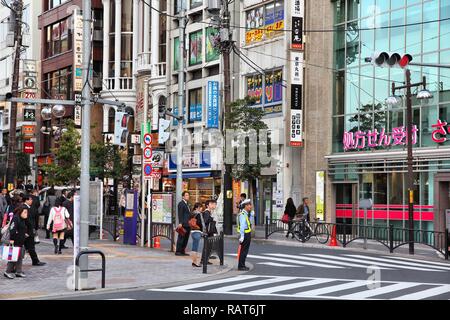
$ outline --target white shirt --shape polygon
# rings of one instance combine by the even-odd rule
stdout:
[[[56,213],[55,207],[52,207],[50,211],[48,220],[47,225],[47,229],[49,229],[51,224],[52,223]],[[61,209],[61,213],[63,214],[64,218],[70,218],[70,214],[69,213],[65,207],[60,207]],[[65,221],[63,222],[64,228],[64,229],[67,228],[67,225]]]

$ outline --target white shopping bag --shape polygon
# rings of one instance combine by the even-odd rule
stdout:
[[[21,249],[20,247],[7,246],[3,246],[2,249],[2,260],[9,262],[16,262],[18,261]]]

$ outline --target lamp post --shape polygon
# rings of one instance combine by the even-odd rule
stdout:
[[[426,79],[424,75],[422,82],[415,83],[411,84],[411,73],[409,69],[405,69],[406,84],[402,86],[395,86],[395,83],[392,83],[392,96],[388,97],[385,101],[388,106],[398,106],[401,102],[401,98],[395,95],[396,90],[406,89],[406,111],[407,133],[407,165],[408,169],[407,178],[408,200],[408,211],[409,233],[409,254],[414,254],[414,218],[413,213],[414,207],[414,183],[413,160],[413,146],[412,141],[413,137],[412,104],[412,99],[411,88],[416,87],[423,86],[423,90],[419,91],[417,95],[417,99],[422,100],[426,100],[433,97],[431,93],[426,88]]]

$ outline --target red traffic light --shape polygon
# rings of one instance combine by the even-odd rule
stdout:
[[[393,52],[395,53],[381,52],[374,52],[371,58],[366,59],[367,62],[371,62],[375,65],[381,67],[397,67],[404,68],[409,64],[413,57],[409,54],[400,55],[399,53]]]
[[[401,59],[399,63],[400,67],[403,68],[407,66],[412,60],[412,56],[408,54],[405,54]]]

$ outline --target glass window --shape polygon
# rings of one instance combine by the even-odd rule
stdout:
[[[360,54],[359,56],[360,48],[359,44],[360,38],[359,40],[358,22],[355,22],[347,24],[346,39],[346,64],[348,68],[359,66]]]
[[[405,3],[405,0],[391,0],[391,10],[393,10],[399,8],[404,7]]]
[[[379,50],[384,50],[381,48],[389,48],[389,29],[377,29],[375,32],[375,47]],[[389,25],[389,13],[384,13],[375,17],[376,24],[376,27],[385,27]]]
[[[346,87],[346,95],[345,93],[346,104],[345,111],[347,114],[356,113],[358,108],[359,103],[358,96],[359,89],[358,80],[358,76],[353,74],[353,73],[357,73],[356,70],[358,69],[351,69],[352,73],[347,72]]]
[[[358,0],[347,0],[347,21],[350,21],[358,18],[359,14],[359,6],[360,1]]]
[[[335,100],[334,107],[334,114],[336,115],[340,115],[344,114],[344,102],[345,82],[344,71],[339,71],[339,72],[334,75],[336,75],[334,91],[334,96]]]
[[[438,50],[439,34],[439,22],[433,23],[427,23],[423,24],[423,52],[432,52]],[[439,0],[433,0],[427,2],[423,4],[423,21],[431,21],[439,19]]]
[[[215,60],[219,59],[220,55],[220,51],[219,51],[218,47],[215,46],[216,42],[216,38],[219,36],[219,30],[215,28],[210,27],[206,29],[206,62],[214,61]]]
[[[342,116],[340,117],[334,117],[333,120],[333,152],[342,152],[343,150],[342,142],[343,138],[344,130],[344,117]]]
[[[190,0],[190,9],[191,9],[201,6],[203,2],[203,0]]]
[[[375,175],[374,173],[374,194],[373,201],[374,205],[387,205],[387,174],[376,173]]]
[[[439,101],[442,102],[449,102],[450,100],[450,69],[446,68],[442,68],[438,71],[440,72],[439,85],[440,94],[439,95]],[[444,51],[440,52],[440,63],[442,64],[446,64],[450,63],[450,50],[446,50],[448,51]],[[449,27],[449,31],[450,33],[450,29]]]
[[[390,8],[390,0],[378,0],[376,1],[377,11],[378,9],[380,13],[388,11]]]
[[[374,99],[376,104],[380,103],[384,104],[385,99],[390,95],[391,95],[391,82],[389,81],[385,81],[382,79],[389,79],[388,75],[389,73],[389,68],[380,68],[376,67],[375,70],[375,77],[378,78],[374,80],[375,84],[375,94]]]
[[[389,204],[392,205],[399,205],[403,204],[403,174],[398,172],[393,172],[393,173],[389,175]],[[401,165],[400,163],[396,165]]]
[[[202,121],[202,89],[200,88],[198,89],[190,90],[189,93],[189,123],[192,123],[198,121]]]
[[[347,0],[338,0],[336,1],[335,2],[335,23],[337,24],[345,21],[345,1]]]
[[[395,29],[391,29],[390,34],[390,45],[391,51],[396,52],[404,52],[405,40],[405,27],[396,27]],[[405,9],[393,11],[392,10],[390,18],[390,25],[392,26],[405,25]]]
[[[121,31],[124,32],[132,32],[133,20],[133,1],[124,1],[122,0],[121,15],[122,13],[121,22]]]
[[[130,61],[132,60],[133,44],[132,34],[122,34],[121,39],[121,60],[124,61]]]
[[[372,106],[374,102],[373,99],[373,94],[374,76],[373,71],[374,73],[374,67],[371,65],[366,65],[361,67],[360,76],[360,99],[359,104],[363,106],[368,105]]]
[[[345,66],[345,37],[344,26],[339,26],[337,32],[334,32],[334,36],[335,58],[335,68],[340,69],[344,68]]]
[[[375,37],[374,30],[362,30],[361,33],[361,55],[363,58],[368,57],[370,57],[374,50],[374,41]],[[368,29],[376,27],[375,26],[374,19],[375,18],[372,17],[361,20],[361,28],[364,29]]]
[[[202,63],[202,40],[203,32],[201,29],[200,31],[191,33],[189,36],[189,65],[194,65]]]
[[[421,136],[421,147],[428,147],[435,146],[431,136],[432,132],[432,125],[436,123],[438,118],[438,110],[437,106],[429,106],[421,108],[421,120],[420,127],[418,126],[420,130]]]
[[[361,17],[372,17],[376,14],[375,0],[368,0],[364,1],[361,1]],[[373,17],[372,19],[373,22]]]
[[[422,21],[422,6],[416,5],[417,6],[408,7],[406,15],[406,24],[420,23],[419,24],[406,27],[406,45],[408,52],[412,55],[420,55],[422,47],[422,25],[420,24]]]
[[[450,20],[440,21],[440,46],[441,50],[444,49],[450,48]],[[450,17],[450,1],[446,0],[441,0],[440,3],[440,19],[449,19]]]

